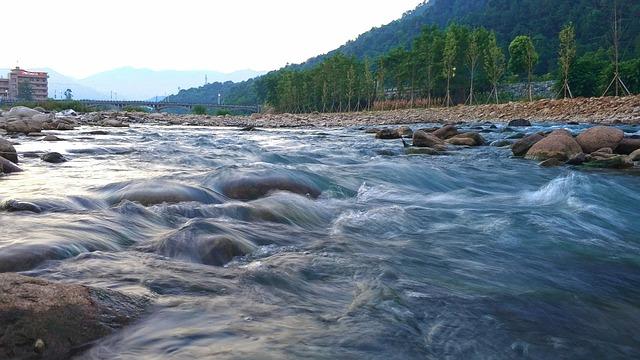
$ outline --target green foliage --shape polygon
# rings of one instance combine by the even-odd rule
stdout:
[[[539,56],[535,49],[533,42],[529,36],[519,35],[513,40],[509,46],[509,52],[510,56],[509,63],[509,69],[516,74],[521,73],[530,73],[539,60]]]
[[[150,113],[150,109],[146,107],[138,106],[134,106],[128,105],[130,106],[125,106],[123,109],[123,111],[130,112]]]
[[[215,115],[218,116],[224,116],[233,114],[230,111],[226,109],[220,109],[216,111]]]
[[[70,89],[66,89],[64,93],[65,99],[68,101],[72,100],[73,96],[72,90]]]
[[[33,92],[31,84],[29,81],[21,81],[18,85],[18,99],[22,101],[32,101],[33,99]]]
[[[575,30],[573,24],[568,24],[560,31],[559,36],[560,43],[559,56],[558,60],[562,83],[561,88],[564,97],[566,98],[569,93],[570,96],[570,87],[568,82],[570,69],[574,62],[576,54],[575,35]]]
[[[491,33],[488,38],[487,44],[484,48],[484,69],[487,75],[487,77],[492,86],[490,97],[494,95],[496,103],[499,103],[498,84],[505,73],[505,57],[503,51],[497,44],[495,34]]]
[[[196,115],[206,115],[208,112],[206,107],[202,105],[194,105],[192,109],[192,113]]]

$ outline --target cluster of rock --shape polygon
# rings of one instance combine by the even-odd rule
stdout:
[[[75,121],[72,117],[58,117],[52,113],[46,113],[25,107],[19,106],[0,114],[0,128],[9,133],[38,134],[43,130],[73,130],[77,125]]]
[[[541,133],[535,133],[518,140],[512,147],[512,151],[515,156],[522,156],[528,159],[541,161],[540,166],[556,166],[564,164],[603,168],[628,168],[633,167],[635,161],[640,161],[640,139],[625,138],[622,130],[613,127],[597,126],[584,131],[575,138],[571,132],[563,129],[555,130],[547,134]]]
[[[534,160],[541,161],[540,165],[547,167],[566,164],[571,165],[583,165],[589,167],[623,169],[633,167],[635,162],[640,161],[640,139],[624,137],[624,132],[618,128],[603,126],[596,126],[585,131],[576,137],[570,132],[564,129],[555,130],[548,133],[535,133],[527,135],[520,133],[520,138],[513,143],[508,139],[497,140],[490,145],[497,146],[510,146],[514,156]],[[379,129],[372,128],[365,131],[369,133],[374,133],[377,139],[395,139],[412,138],[412,143],[408,144],[403,140],[407,154],[440,154],[447,150],[447,145],[474,147],[488,144],[479,132],[468,132],[460,133],[454,124],[441,127],[421,129],[414,131],[406,126]],[[527,119],[517,119],[510,122],[507,128],[532,126]]]

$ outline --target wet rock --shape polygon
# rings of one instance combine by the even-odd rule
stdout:
[[[580,153],[573,156],[568,160],[566,164],[571,165],[581,165],[588,160],[586,154],[582,153]]]
[[[527,136],[523,133],[515,133],[515,134],[508,136],[507,139],[511,139],[513,140],[517,139],[521,139]]]
[[[2,172],[5,173],[12,173],[21,172],[24,171],[12,162],[8,160],[3,157],[0,157],[0,167],[2,167]]]
[[[294,193],[312,198],[318,198],[322,191],[315,185],[306,181],[285,176],[271,175],[265,176],[250,176],[228,180],[219,185],[220,192],[224,195],[232,199],[245,201],[258,199],[277,191],[285,191]]]
[[[44,141],[55,142],[60,141],[64,141],[64,140],[54,135],[47,135],[41,140]]]
[[[118,184],[118,189],[114,191],[107,189],[110,193],[107,197],[107,202],[111,204],[117,204],[125,200],[139,203],[145,206],[149,206],[166,203],[171,204],[185,202],[197,202],[207,204],[217,204],[222,202],[222,197],[218,194],[208,189],[200,187],[164,181],[153,180],[153,181],[138,182],[128,183],[123,186]]]
[[[582,148],[585,153],[591,153],[601,148],[609,148],[616,149],[624,137],[624,132],[621,130],[616,128],[603,126],[598,126],[587,130],[579,135],[577,138],[577,142]]]
[[[40,132],[31,132],[27,134],[25,134],[29,137],[44,137],[45,135],[44,133]]]
[[[615,153],[620,154],[627,155],[639,149],[640,149],[640,139],[628,138],[624,138],[618,145],[615,149]]]
[[[513,119],[515,120],[511,120],[508,124],[508,126],[513,127],[526,127],[531,126],[531,122],[525,119]]]
[[[41,156],[41,160],[50,163],[59,164],[67,161],[62,154],[61,154],[57,152],[48,152]]]
[[[432,134],[439,138],[444,140],[447,139],[451,138],[459,134],[459,133],[456,127],[452,125],[445,125],[445,126],[439,129],[435,130]]]
[[[101,125],[105,127],[129,127],[129,124],[117,119],[107,119],[103,121],[102,121]]]
[[[550,158],[552,159],[548,159],[539,163],[539,166],[544,167],[555,167],[559,166],[564,165],[564,162],[559,160],[555,158]]]
[[[431,133],[428,133],[422,130],[419,130],[413,133],[413,146],[418,147],[433,147],[437,145],[444,145],[443,140],[436,136]]]
[[[507,139],[500,139],[502,140],[497,140],[490,143],[490,146],[497,147],[502,147],[511,146],[513,142]]]
[[[410,127],[406,126],[402,126],[397,129],[398,134],[402,137],[404,137],[411,138],[413,135],[413,131]]]
[[[31,118],[36,115],[40,115],[43,113],[42,112],[22,106],[18,106],[12,108],[7,112],[2,115],[5,117],[11,119],[20,119]]]
[[[32,203],[15,200],[7,200],[0,203],[0,209],[5,211],[12,212],[21,212],[23,211],[37,213],[41,213],[42,209],[37,205]]]
[[[108,135],[109,133],[108,131],[102,130],[94,130],[92,131],[82,132],[82,134],[91,135]]]
[[[566,161],[572,157],[582,152],[582,149],[575,139],[569,136],[563,135],[555,135],[553,136],[549,136],[535,143],[526,153],[525,158],[535,160],[543,161],[551,158],[555,158],[559,160]]]
[[[5,130],[9,133],[22,133],[26,134],[33,133],[37,133],[41,132],[42,128],[42,123],[31,119],[21,119],[18,120],[7,122],[5,126]]]
[[[610,148],[603,148],[596,150],[593,154],[597,153],[606,154],[613,154],[613,150]]]
[[[533,134],[525,137],[515,142],[512,147],[512,151],[515,156],[524,156],[528,152],[530,148],[538,142],[544,139],[544,137],[537,133]]]
[[[17,153],[12,143],[4,139],[0,139],[0,157],[2,157],[16,164],[18,163],[18,158]]]
[[[379,130],[376,134],[376,138],[381,139],[398,139],[402,136],[398,133],[397,129],[392,129],[387,128]]]
[[[624,155],[613,155],[610,157],[603,157],[593,158],[589,161],[582,164],[587,167],[596,168],[600,168],[623,169],[630,168],[634,166],[633,161],[631,161],[629,157]]]
[[[486,142],[484,138],[480,134],[476,132],[468,132],[466,133],[460,134],[446,140],[447,143],[454,145],[477,146],[483,146]]]
[[[633,162],[640,161],[640,149],[638,149],[630,154],[629,157],[628,157],[630,161],[635,161]]]
[[[55,283],[12,273],[0,274],[0,341],[0,359],[44,359],[57,360],[68,359],[77,354],[79,348],[110,334],[116,329],[131,323],[142,314],[149,301],[143,298],[134,297],[108,290],[90,288],[85,286]]]

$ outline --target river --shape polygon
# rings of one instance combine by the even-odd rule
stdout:
[[[14,271],[51,280],[101,287],[151,298],[154,304],[140,320],[91,346],[80,359],[272,359],[295,358],[328,359],[522,359],[640,358],[640,171],[588,170],[570,167],[541,168],[534,162],[512,157],[508,147],[453,148],[443,156],[405,155],[400,140],[379,141],[360,129],[268,129],[246,132],[225,128],[138,125],[95,136],[87,127],[55,134],[68,140],[54,143],[23,137],[15,139],[24,172],[0,177],[0,200],[15,199],[36,204],[43,212],[0,212],[0,271]],[[258,179],[271,176],[293,179],[321,190],[318,198],[280,191],[243,202],[219,196],[224,183],[240,178]],[[231,238],[249,250],[220,267],[203,261],[207,243],[198,240],[212,236]],[[186,194],[196,201],[142,204],[127,196],[134,189],[153,189],[159,194]],[[28,154],[57,150],[70,160],[62,164],[48,164]],[[481,124],[486,140],[493,141],[513,134]],[[529,132],[564,126],[550,124],[524,129]],[[640,134],[640,127],[626,126],[627,135]],[[576,133],[585,126],[566,126]]]

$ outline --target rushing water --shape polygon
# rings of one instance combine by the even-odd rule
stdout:
[[[235,129],[187,127],[138,126],[101,135],[87,135],[88,128],[57,134],[69,140],[50,144],[29,138],[16,139],[24,173],[0,177],[0,200],[16,199],[37,204],[43,213],[0,212],[0,271],[23,271],[28,275],[119,290],[152,298],[155,304],[140,321],[95,344],[82,358],[99,359],[139,359],[232,358],[397,359],[640,358],[640,177],[637,171],[590,171],[567,167],[541,168],[534,162],[512,158],[509,148],[484,147],[453,150],[442,156],[405,156],[400,140],[380,141],[358,129],[299,129],[240,132]],[[224,180],[275,175],[314,185],[323,191],[317,199],[281,191],[250,201],[230,200],[217,195]],[[230,236],[248,247],[251,253],[222,266],[201,264],[198,238],[214,235]],[[142,205],[126,195],[128,190],[147,188],[162,193],[185,193],[197,201]],[[41,151],[60,151],[71,161],[58,165],[46,164],[28,154]],[[482,134],[491,141],[513,134],[499,128]],[[167,240],[179,239],[174,252],[157,251]],[[640,133],[639,127],[625,127],[627,134]],[[575,133],[581,126],[569,126]]]

